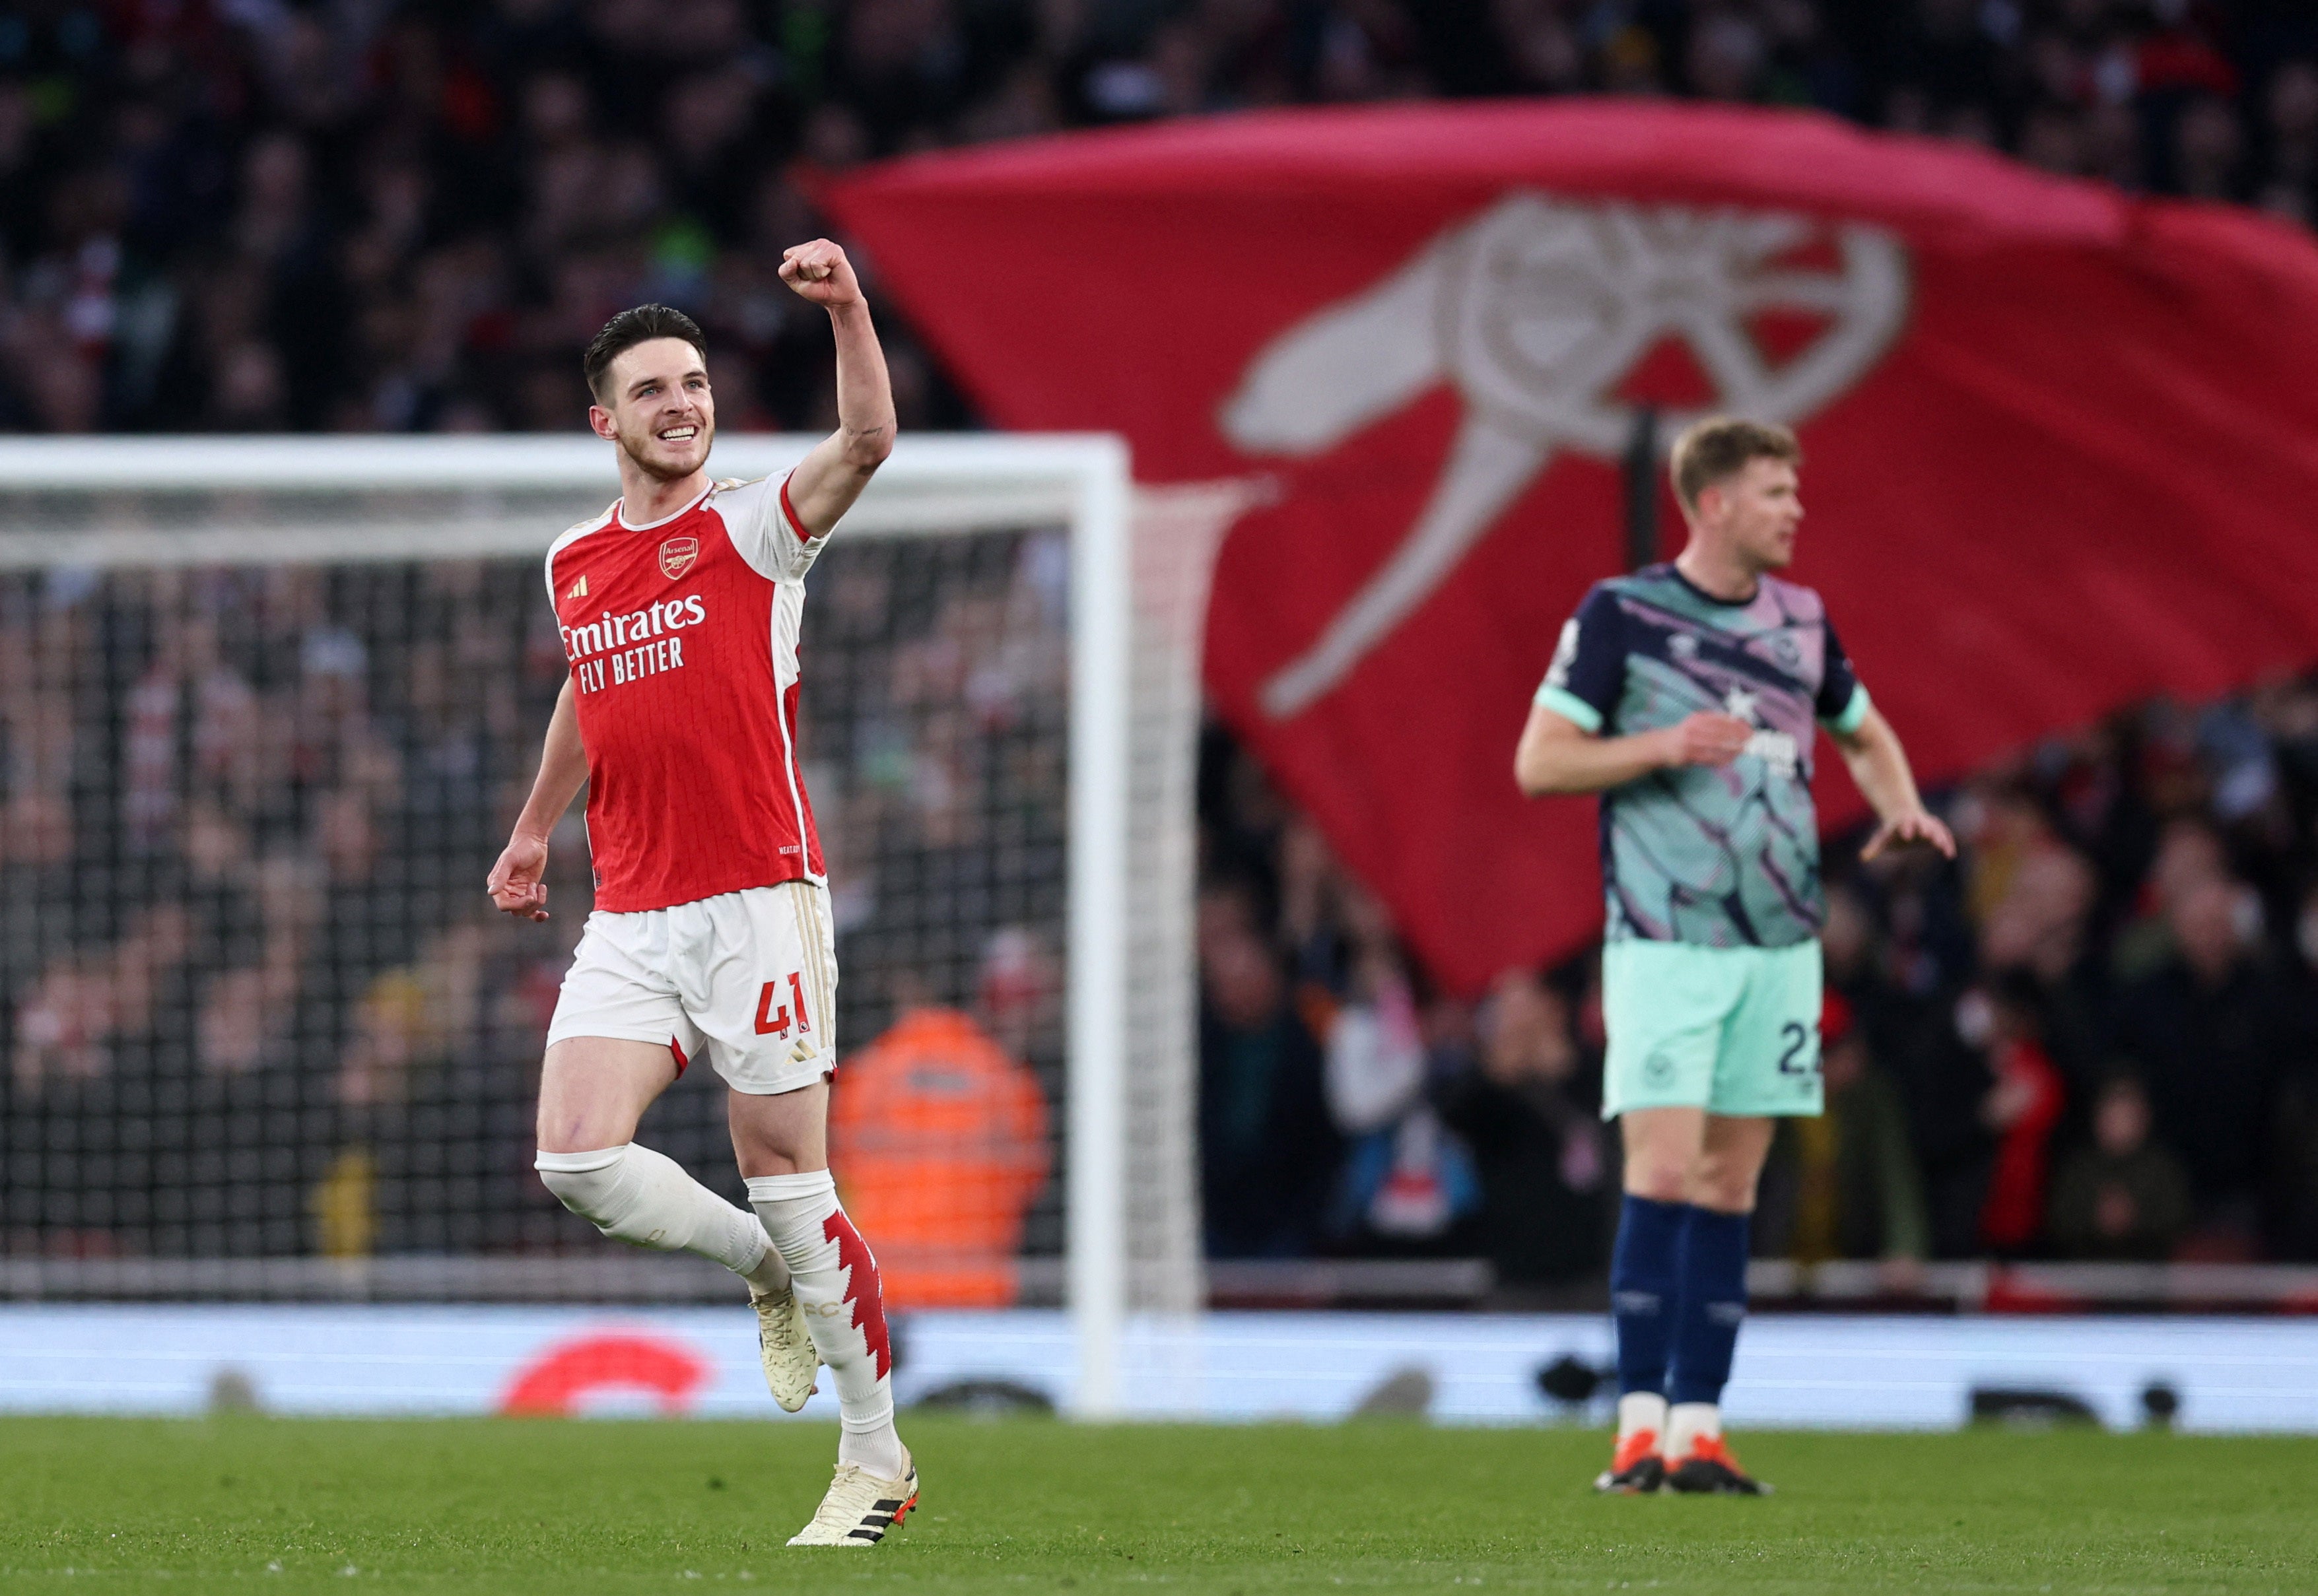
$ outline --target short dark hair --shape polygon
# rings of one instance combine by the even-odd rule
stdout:
[[[1794,433],[1784,426],[1726,417],[1709,417],[1686,428],[1673,444],[1670,468],[1676,496],[1685,509],[1694,512],[1703,489],[1738,473],[1754,459],[1768,458],[1799,467],[1803,457]]]
[[[606,372],[619,354],[642,343],[661,338],[678,338],[692,345],[705,363],[706,342],[699,326],[684,312],[665,305],[654,303],[634,307],[614,315],[590,343],[584,355],[583,369],[589,390],[599,401],[605,397],[602,385]]]

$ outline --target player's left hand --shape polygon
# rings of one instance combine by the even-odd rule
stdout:
[[[1872,860],[1896,847],[1919,843],[1930,846],[1950,860],[1956,856],[1956,846],[1950,829],[1938,819],[1920,807],[1883,820],[1860,852],[1862,860]]]
[[[544,878],[549,847],[544,838],[513,835],[487,879],[487,891],[498,910],[527,920],[544,921],[552,918],[545,907],[548,892]]]
[[[824,238],[786,249],[778,276],[802,297],[832,309],[862,303],[864,297],[857,276],[840,247]]]

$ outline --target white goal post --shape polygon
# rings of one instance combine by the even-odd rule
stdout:
[[[1078,1349],[1073,1412],[1096,1417],[1121,1411],[1120,1354],[1131,1313],[1195,1310],[1200,1298],[1195,1137],[1192,782],[1199,709],[1198,646],[1213,537],[1139,559],[1135,527],[1139,514],[1124,442],[1102,435],[905,436],[831,542],[1061,527],[1069,547],[1066,921],[1062,1227],[1064,1291]],[[537,558],[562,526],[607,505],[618,491],[607,446],[589,437],[528,436],[0,439],[0,574]],[[710,469],[718,478],[754,478],[787,469],[813,440],[739,434],[719,439]],[[1172,558],[1172,591],[1137,592]],[[813,653],[816,609],[807,605],[804,646]]]

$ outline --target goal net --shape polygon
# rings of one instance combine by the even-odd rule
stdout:
[[[539,560],[560,529],[603,511],[617,490],[605,447],[590,439],[57,440],[0,445],[0,1278],[13,1297],[730,1300],[730,1276],[695,1259],[623,1249],[561,1209],[531,1173],[532,1114],[544,1028],[591,891],[578,806],[554,835],[546,924],[495,914],[481,886],[526,791],[565,666]],[[801,749],[829,866],[840,968],[832,1160],[898,1309],[1069,1303],[1081,1331],[1081,1409],[1110,1405],[1125,1315],[1197,1306],[1191,824],[1199,631],[1217,516],[1182,497],[1132,510],[1123,447],[1105,438],[905,440],[808,578]],[[638,1136],[741,1201],[714,1071],[692,1068],[650,1113]],[[752,478],[792,464],[799,439],[722,440],[712,470]]]

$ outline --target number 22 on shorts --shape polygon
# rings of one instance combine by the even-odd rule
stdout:
[[[795,1027],[801,1035],[812,1030],[799,973],[792,972],[786,977],[791,1000],[775,1012],[773,1006],[780,983],[768,981],[762,987],[755,1018],[755,1032],[760,1036],[787,1036],[792,1027],[792,1008],[795,1015]]]

